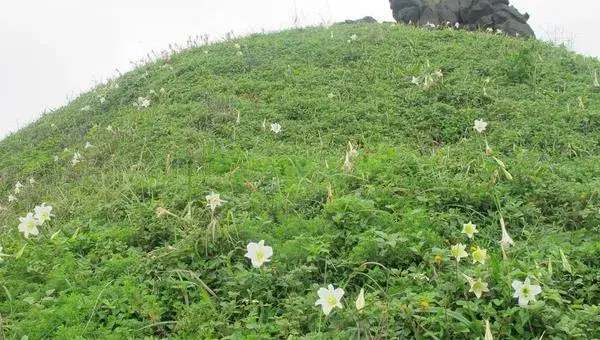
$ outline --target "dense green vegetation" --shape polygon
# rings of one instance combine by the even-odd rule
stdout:
[[[352,338],[483,339],[487,319],[494,339],[599,339],[600,329],[600,88],[593,85],[599,62],[544,43],[449,29],[432,31],[397,25],[377,24],[301,29],[248,37],[190,49],[145,65],[89,92],[0,142],[0,224],[1,228],[0,305],[2,337],[9,339],[125,339],[129,338],[228,339],[345,339]],[[19,219],[45,201],[55,216],[38,228],[41,234],[27,238],[18,230]],[[342,309],[335,308],[327,317],[316,303],[319,287],[343,287]],[[245,255],[247,243],[262,240],[274,250],[270,261],[255,269]],[[542,289],[535,302],[520,306],[511,283],[527,279]],[[489,291],[476,298],[466,276],[487,283]],[[451,255],[451,245],[464,244],[469,257],[457,261]],[[226,202],[212,211],[204,199],[214,191]],[[502,220],[515,244],[501,248]],[[472,262],[472,249],[487,249],[484,264]],[[460,230],[471,220],[479,231],[471,240]],[[354,304],[362,287],[365,293],[365,307],[358,312]],[[481,134],[472,127],[477,118],[489,123]],[[344,167],[350,141],[357,152]],[[270,132],[271,122],[281,124],[281,133]],[[77,165],[72,163],[75,152],[82,154]],[[13,193],[17,182],[24,184],[18,194]]]

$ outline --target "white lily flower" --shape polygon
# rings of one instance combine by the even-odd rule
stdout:
[[[488,123],[481,119],[476,119],[478,120],[475,120],[473,128],[478,132],[480,133],[486,130]]]
[[[468,223],[464,224],[463,225],[462,233],[466,234],[469,239],[473,239],[475,233],[478,233],[478,231],[475,224],[471,224],[473,223],[470,221]]]
[[[55,215],[51,214],[52,208],[52,206],[46,206],[43,202],[41,206],[36,206],[34,209],[34,219],[37,221],[38,225],[41,225],[46,221],[50,220]]]
[[[15,185],[14,189],[14,193],[17,194],[19,194],[21,191],[22,186],[23,188],[23,184],[22,184],[18,181]]]
[[[205,196],[205,198],[207,202],[207,206],[211,208],[212,212],[213,211],[218,207],[222,205],[228,201],[223,200],[220,198],[220,194],[212,192],[210,193],[212,194]]]
[[[472,253],[473,260],[473,264],[477,263],[478,262],[481,264],[485,264],[485,262],[488,256],[487,254],[487,250],[477,247]]]
[[[330,283],[327,288],[319,288],[318,293],[319,299],[315,302],[315,306],[320,305],[322,306],[323,312],[325,315],[329,315],[331,313],[332,309],[336,307],[342,309],[343,305],[341,304],[341,300],[344,294],[344,290],[341,288],[335,288]]]
[[[470,288],[469,292],[473,292],[475,294],[477,298],[481,298],[482,293],[487,292],[489,292],[488,285],[488,284],[479,279],[475,280],[471,281],[473,282],[469,282],[470,286]]]
[[[253,267],[258,268],[262,266],[265,262],[269,262],[270,258],[273,254],[273,250],[272,247],[264,245],[264,240],[262,240],[257,243],[251,242],[247,245],[247,252],[244,256],[250,259]]]
[[[88,141],[87,141],[84,147],[84,149],[88,149],[94,146]]]
[[[149,107],[151,102],[149,98],[143,97],[140,96],[133,104],[133,106],[139,109],[139,110],[144,109]]]
[[[460,243],[452,246],[451,247],[451,256],[455,257],[457,262],[460,262],[460,259],[468,257],[468,255],[466,251],[465,250],[466,246]]]
[[[39,234],[39,230],[37,228],[38,224],[32,213],[28,213],[25,217],[20,217],[19,219],[21,223],[18,226],[18,230],[23,233],[23,234],[25,238],[29,238],[29,235],[34,235],[34,236]]]
[[[542,292],[540,285],[532,285],[529,278],[526,278],[524,282],[516,280],[512,282],[512,286],[515,291],[513,297],[518,298],[518,302],[520,306],[524,306],[528,305],[531,301],[535,302],[537,301],[535,296]]]
[[[277,123],[273,123],[269,126],[271,126],[271,131],[277,134],[281,132],[281,125]]]
[[[76,151],[73,156],[72,161],[71,159],[71,164],[74,166],[80,162],[83,158],[79,152],[77,151]]]

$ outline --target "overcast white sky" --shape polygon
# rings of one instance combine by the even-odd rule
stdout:
[[[335,22],[370,15],[381,21],[393,21],[387,0],[133,0],[0,0],[0,134],[0,138],[36,119],[44,110],[62,106],[71,98],[93,86],[95,81],[101,81],[115,74],[115,68],[123,72],[131,68],[130,61],[140,59],[153,49],[159,51],[166,48],[170,42],[184,44],[189,36],[208,34],[213,38],[221,38],[230,30],[239,35],[262,30],[278,30],[293,26],[296,13],[302,26],[331,21]],[[597,35],[600,16],[600,0],[572,0],[566,3],[561,0],[511,0],[512,4],[522,12],[528,12],[531,16],[530,23],[539,38],[567,41],[571,41],[573,49],[583,54],[600,57],[600,44]]]

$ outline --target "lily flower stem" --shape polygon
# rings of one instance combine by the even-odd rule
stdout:
[[[320,312],[319,315],[318,330],[319,335],[321,332],[322,319],[322,315]]]
[[[456,264],[456,276],[459,281],[460,281],[459,265],[459,261],[457,259]]]

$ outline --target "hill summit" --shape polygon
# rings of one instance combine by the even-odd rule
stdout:
[[[0,223],[1,333],[8,338],[28,339],[301,339],[451,339],[600,338],[600,198],[600,94],[597,73],[600,63],[546,43],[479,32],[422,29],[391,24],[350,24],[260,34],[171,53],[92,90],[0,142]]]

